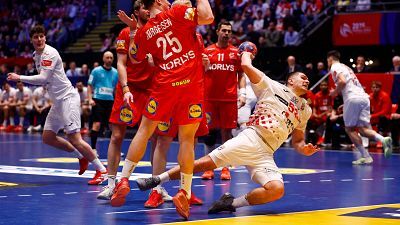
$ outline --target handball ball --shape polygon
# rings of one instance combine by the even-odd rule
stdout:
[[[255,44],[251,42],[247,41],[240,44],[239,49],[239,54],[240,54],[245,51],[248,52],[252,53],[254,57],[255,55],[256,57],[257,52],[257,48]]]

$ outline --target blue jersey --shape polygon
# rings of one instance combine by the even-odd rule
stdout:
[[[113,95],[115,87],[118,81],[118,74],[116,69],[112,67],[108,70],[106,69],[102,66],[97,66],[91,73],[88,82],[88,84],[92,86],[93,90],[93,98],[101,100],[114,100],[114,95]]]

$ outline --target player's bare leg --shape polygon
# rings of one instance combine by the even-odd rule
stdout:
[[[116,187],[115,191],[111,199],[111,205],[115,207],[121,206],[126,202],[126,197],[130,191],[130,187],[128,179],[140,160],[142,159],[146,149],[148,141],[153,133],[159,122],[160,121],[153,121],[142,115],[142,120],[138,130],[129,147],[127,155],[125,159],[123,169],[122,168],[121,180]]]

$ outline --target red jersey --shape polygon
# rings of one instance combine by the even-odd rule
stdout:
[[[317,113],[318,115],[324,112],[331,110],[333,106],[333,100],[331,96],[330,96],[328,91],[325,95],[322,91],[320,91],[315,94],[314,99],[313,106],[316,111],[316,115]],[[326,117],[327,116],[323,117],[326,118]]]
[[[200,82],[196,79],[200,76],[198,73],[202,73],[199,62],[199,46],[196,44],[197,40],[195,33],[198,18],[197,9],[181,5],[176,5],[168,10],[158,14],[153,18],[149,19],[145,26],[139,29],[134,41],[138,44],[138,51],[135,57],[139,60],[143,60],[148,52],[152,54],[154,62],[157,68],[157,74],[154,79],[155,85],[167,88],[173,88],[187,86]]]
[[[205,49],[204,53],[208,55],[210,62],[209,68],[206,72],[205,77],[205,99],[209,101],[237,101],[238,78],[238,74],[242,73],[240,57],[238,55],[238,49],[235,47],[229,44],[227,48],[219,48],[216,44],[212,44]]]
[[[392,103],[389,95],[385,92],[381,90],[377,96],[375,97],[372,92],[369,96],[370,96],[371,120],[371,123],[376,123],[379,121],[379,117],[384,116],[389,119],[390,119],[392,107]]]
[[[120,33],[117,39],[116,44],[116,52],[120,54],[128,54],[127,65],[127,80],[129,84],[135,87],[142,89],[147,89],[150,87],[154,71],[153,67],[149,65],[148,61],[145,59],[141,61],[138,61],[132,57],[136,53],[137,49],[135,43],[130,41],[130,28],[126,26]]]

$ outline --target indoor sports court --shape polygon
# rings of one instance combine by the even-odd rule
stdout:
[[[139,177],[146,177],[151,175],[148,151],[140,166],[131,177],[131,191],[124,206],[117,208],[111,207],[107,201],[97,200],[96,196],[104,185],[96,186],[87,186],[87,182],[94,174],[92,167],[82,176],[78,175],[78,160],[43,144],[39,135],[11,134],[3,134],[0,138],[1,145],[0,152],[0,224],[19,224],[23,225],[34,224],[123,224],[278,224],[315,225],[322,224],[342,225],[355,224],[383,225],[400,224],[400,189],[399,154],[395,154],[389,159],[385,159],[380,152],[372,153],[374,161],[372,165],[352,166],[353,152],[326,148],[310,157],[302,156],[290,148],[281,147],[275,154],[275,161],[282,171],[286,188],[284,197],[274,203],[240,208],[234,214],[226,213],[208,215],[207,211],[211,204],[226,192],[230,192],[235,196],[241,195],[258,186],[250,180],[245,168],[232,168],[232,181],[221,181],[217,170],[215,180],[203,181],[197,175],[193,182],[193,192],[204,201],[204,206],[192,206],[189,221],[185,221],[177,215],[173,203],[168,202],[156,209],[147,209],[143,206],[149,192],[140,192],[133,180]],[[178,144],[174,142],[169,153],[168,167],[174,167]],[[106,162],[106,152],[108,140],[99,140],[99,152],[101,160]],[[166,190],[172,195],[176,194],[179,184],[176,180],[165,184]],[[196,158],[203,155],[203,144],[198,144],[196,151]],[[124,140],[123,149],[128,148],[129,140]]]

